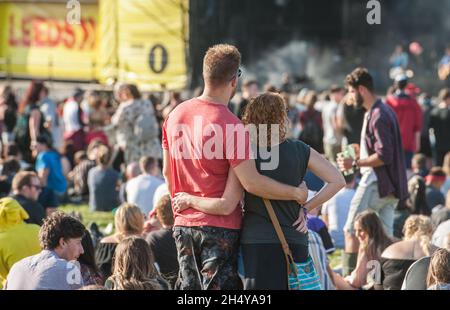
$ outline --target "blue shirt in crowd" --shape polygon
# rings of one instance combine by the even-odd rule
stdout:
[[[61,194],[65,192],[67,188],[67,183],[65,178],[63,172],[60,155],[54,150],[51,150],[39,153],[37,157],[35,167],[38,172],[44,169],[48,169],[49,173],[47,181],[47,187],[52,190],[56,192]]]

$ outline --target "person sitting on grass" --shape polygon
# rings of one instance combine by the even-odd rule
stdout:
[[[422,215],[412,215],[406,221],[404,227],[404,237],[402,241],[394,243],[385,250],[382,254],[381,262],[382,266],[382,288],[385,290],[400,290],[407,271],[412,264],[423,257],[430,256],[437,248],[431,244],[431,240],[433,229],[430,218]]]
[[[177,258],[177,250],[174,238],[173,237],[172,229],[174,221],[170,195],[166,195],[155,205],[156,212],[156,216],[162,226],[161,230],[151,232],[146,238],[155,257],[155,261],[158,266],[160,271],[164,278],[168,280],[173,288],[178,276],[179,266]]]
[[[355,232],[360,244],[356,268],[348,277],[344,278],[334,272],[334,280],[337,290],[356,290],[361,289],[368,284],[368,276],[369,270],[367,266],[370,261],[379,261],[382,253],[392,242],[386,233],[380,220],[376,213],[371,211],[364,211],[356,217],[354,225]]]
[[[111,275],[113,262],[114,253],[118,244],[127,237],[132,236],[142,236],[144,228],[144,216],[138,207],[130,204],[122,204],[117,210],[115,214],[115,233],[111,236],[103,238],[97,246],[96,253],[96,258],[97,264],[101,273],[105,279]]]
[[[40,252],[39,240],[38,236],[39,232],[39,226],[34,224],[28,224],[25,222],[28,218],[28,214],[19,204],[16,200],[9,198],[0,199],[0,291],[5,284],[8,274],[15,263],[26,257],[36,254]]]
[[[114,267],[112,275],[106,280],[105,287],[112,290],[168,290],[169,288],[168,283],[163,280],[154,265],[154,257],[150,247],[144,239],[136,236],[134,236],[123,239],[117,247],[115,253]]]
[[[92,238],[89,231],[86,230],[83,237],[82,242],[84,253],[77,259],[80,264],[80,269],[83,280],[84,286],[97,285],[103,285],[105,281],[101,275],[96,263],[95,258],[95,251]]]
[[[54,212],[45,221],[39,232],[39,237],[42,250],[39,254],[25,258],[15,264],[11,269],[7,278],[6,289],[9,290],[76,290],[82,287],[83,283],[80,270],[72,261],[76,261],[84,252],[81,241],[85,232],[85,228],[83,224],[76,219],[61,212]]]
[[[98,147],[96,160],[97,166],[89,171],[88,176],[88,184],[90,197],[89,202],[91,211],[96,212],[96,211],[105,212],[112,211],[113,208],[118,205],[118,193],[117,189],[119,177],[119,173],[113,169],[109,167],[110,157],[110,149],[106,146],[102,145]]]

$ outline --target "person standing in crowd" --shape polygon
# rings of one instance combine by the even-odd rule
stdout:
[[[100,145],[97,149],[97,156],[96,160],[97,166],[89,170],[88,175],[89,201],[90,210],[93,212],[108,212],[116,208],[119,203],[118,194],[118,189],[119,173],[113,169],[109,167],[110,159],[110,151],[108,147],[104,145]]]
[[[439,94],[439,98],[440,104],[432,110],[430,117],[430,122],[429,127],[434,131],[434,135],[436,140],[435,151],[435,156],[436,166],[442,166],[445,155],[450,151],[450,141],[449,137],[450,127],[450,88],[446,88],[441,90]]]
[[[18,107],[15,95],[11,86],[8,85],[0,87],[0,125],[1,141],[4,146],[9,144],[14,141],[14,136],[13,132],[16,125],[17,119],[17,113]]]
[[[39,177],[43,190],[40,197],[40,202],[46,209],[48,214],[54,212],[54,208],[57,207],[64,196],[67,189],[67,182],[63,174],[63,171],[60,154],[52,148],[52,144],[49,136],[39,136],[31,146],[33,154],[36,159],[35,168]],[[42,203],[47,200],[53,200],[49,203]],[[52,206],[53,208],[48,208],[48,206]]]
[[[404,236],[403,240],[395,243],[385,249],[381,256],[382,275],[381,286],[377,286],[377,289],[390,290],[400,290],[402,286],[406,273],[411,265],[418,260],[424,257],[430,256],[437,248],[432,245],[431,241],[433,230],[432,224],[429,217],[421,215],[413,215],[406,220],[404,227]]]
[[[263,159],[259,156],[256,160],[257,168],[260,173],[280,182],[294,186],[299,186],[308,168],[328,183],[325,187],[302,207],[295,201],[283,201],[275,199],[271,201],[275,212],[288,242],[296,263],[305,263],[308,259],[308,237],[303,225],[305,210],[310,214],[316,211],[321,204],[329,199],[344,186],[344,181],[342,176],[336,168],[329,162],[315,151],[301,141],[286,139],[286,112],[284,100],[280,95],[273,93],[266,93],[253,99],[247,107],[243,118],[244,124],[258,126],[264,124],[271,126],[279,123],[279,130],[280,144],[275,145],[269,144],[280,157],[278,166],[272,170],[263,170],[263,164],[271,158]],[[261,196],[246,191],[245,196],[245,209],[240,242],[242,250],[244,267],[244,289],[249,290],[259,289],[268,290],[284,290],[288,288],[285,259],[272,223]],[[235,205],[242,195],[242,189],[234,183],[234,176],[230,176],[227,183],[224,194],[221,198],[204,198],[186,194],[177,195],[173,202],[176,213],[187,207],[215,215],[226,215],[241,209]],[[330,250],[333,246],[329,234],[325,247]],[[253,142],[261,141],[262,136],[255,136]],[[259,154],[264,150],[262,145]]]
[[[423,124],[421,132],[420,146],[419,153],[425,155],[427,159],[427,167],[432,166],[432,160],[433,156],[431,143],[430,138],[430,126],[429,128],[430,121],[430,117],[433,107],[433,102],[431,97],[428,93],[423,93],[419,98],[419,103],[421,107],[423,114]]]
[[[300,140],[309,145],[315,150],[321,154],[323,154],[323,142],[324,136],[322,120],[322,116],[320,112],[315,109],[315,105],[318,99],[317,95],[315,91],[310,91],[306,96],[305,100],[305,104],[306,110],[300,113],[299,119],[301,126]]]
[[[173,214],[170,195],[163,196],[155,206],[157,219],[161,223],[162,229],[158,231],[153,231],[147,235],[146,239],[155,257],[155,262],[158,266],[160,272],[165,279],[168,280],[172,287],[174,287],[177,279],[178,278],[179,266],[177,258],[177,251],[175,242],[172,231],[174,222]]]
[[[412,97],[406,94],[405,90],[408,84],[408,79],[406,75],[402,74],[396,77],[395,82],[396,91],[394,94],[387,97],[386,102],[395,112],[399,123],[405,156],[406,169],[411,170],[411,163],[413,155],[419,150],[420,144],[420,135],[423,124],[423,112],[416,100]]]
[[[373,79],[367,69],[357,68],[351,74],[347,76],[346,81],[352,101],[357,106],[363,106],[367,111],[362,129],[360,145],[360,151],[356,159],[338,158],[338,164],[342,171],[347,171],[354,167],[360,168],[362,176],[350,208],[349,214],[345,228],[346,243],[344,257],[344,268],[348,273],[348,268],[352,269],[358,249],[358,241],[354,234],[354,220],[358,214],[368,209],[373,210],[378,213],[387,234],[393,236],[394,211],[399,201],[407,200],[408,194],[406,173],[400,128],[394,111],[375,96]]]
[[[119,151],[123,152],[124,156],[124,160],[126,165],[133,162],[139,162],[140,158],[144,156],[150,156],[157,159],[161,159],[161,146],[158,138],[159,134],[159,129],[152,103],[147,100],[143,100],[137,86],[130,84],[126,84],[119,87],[118,95],[121,103],[111,120],[111,124],[114,129]]]
[[[19,106],[19,113],[20,117],[18,118],[16,126],[14,130],[15,142],[19,148],[24,160],[29,163],[33,162],[32,152],[29,146],[37,140],[38,136],[48,134],[44,126],[45,120],[39,108],[39,104],[41,96],[41,92],[44,87],[43,82],[32,81],[28,89]]]
[[[446,249],[439,249],[432,255],[429,270],[427,278],[427,284],[428,290],[450,290],[450,251]]]
[[[86,96],[86,100],[88,107],[88,112],[85,112],[86,114],[85,120],[88,125],[88,130],[85,137],[85,144],[88,145],[95,140],[100,140],[104,145],[109,145],[108,138],[103,130],[106,125],[108,125],[110,116],[107,110],[103,105],[102,99],[99,93],[95,91],[89,91]]]
[[[269,199],[293,200],[303,204],[307,198],[307,190],[298,187],[281,184],[258,173],[254,160],[250,160],[249,135],[242,123],[228,108],[229,102],[235,93],[241,73],[240,66],[241,56],[236,47],[229,45],[217,45],[208,50],[204,59],[203,74],[205,85],[204,93],[199,97],[182,103],[170,114],[163,127],[164,176],[172,197],[179,193],[190,193],[205,197],[221,197],[224,193],[229,173],[235,187],[239,188],[241,183],[244,188],[255,195]],[[237,256],[242,216],[241,208],[236,208],[242,197],[242,188],[241,195],[229,201],[234,210],[223,216],[210,215],[194,209],[188,209],[181,212],[175,212],[174,236],[176,240],[180,270],[177,288],[182,290],[195,289],[218,289],[227,290],[241,288],[241,283],[237,271]],[[221,129],[222,135],[219,136],[221,149],[216,149],[217,156],[210,159],[193,156],[179,156],[179,127],[182,123],[186,131],[193,132],[198,123],[195,119],[202,120],[200,131],[212,126]],[[185,136],[188,147],[183,153],[195,155],[195,149],[203,150],[205,145],[199,139],[191,140]],[[235,129],[231,135],[225,128],[231,126]],[[217,235],[223,236],[218,243]]]
[[[162,117],[165,121],[169,115],[177,106],[183,102],[181,98],[181,94],[179,92],[171,91],[168,94],[167,98],[167,102],[163,102]]]
[[[12,184],[12,188],[13,194],[11,197],[17,201],[25,210],[28,213],[29,217],[26,221],[27,223],[34,224],[41,226],[46,216],[46,212],[42,205],[38,201],[39,195],[42,189],[41,185],[40,180],[36,173],[30,172],[20,171],[14,178]]]
[[[344,249],[345,244],[344,239],[345,241],[343,229],[347,219],[350,207],[351,202],[355,194],[355,175],[349,175],[344,177],[346,182],[345,188],[338,192],[336,195],[323,205],[322,211],[322,215],[325,223],[328,228],[333,241],[334,245],[337,249]]]
[[[379,261],[384,250],[392,244],[391,238],[387,235],[377,214],[371,211],[365,211],[358,214],[354,222],[354,230],[359,242],[359,247],[356,267],[350,276],[344,278],[341,275],[334,273],[334,281],[338,290],[356,290],[361,289],[367,285],[371,285],[376,284],[371,281],[368,281],[368,274],[370,270],[367,266],[370,261]]]
[[[76,219],[61,212],[55,212],[46,219],[39,232],[39,238],[42,250],[39,254],[25,258],[15,264],[11,269],[8,275],[6,285],[6,290],[77,290],[83,286],[81,274],[76,264],[71,262],[78,260],[78,257],[84,253],[81,241],[85,231],[84,225]],[[73,279],[73,281],[68,281],[68,279]]]
[[[338,125],[337,112],[342,101],[345,95],[345,90],[342,88],[337,86],[333,86],[330,91],[330,100],[325,105],[322,110],[322,115],[324,134],[323,144],[324,144],[325,155],[327,159],[333,162],[337,159],[337,154],[341,152],[342,148],[342,142],[341,129]]]
[[[40,110],[44,119],[46,128],[50,133],[52,137],[53,145],[56,150],[60,151],[63,145],[63,136],[61,123],[57,109],[57,105],[54,101],[49,98],[49,89],[44,86],[41,91],[40,96]]]
[[[83,120],[83,112],[80,106],[84,95],[84,91],[80,89],[76,89],[72,97],[64,104],[63,115],[65,129],[64,130],[64,139],[67,143],[70,141],[73,146],[73,152],[84,150],[85,144],[84,146],[85,135],[84,128],[85,124]]]
[[[391,57],[390,60],[391,69],[403,71],[407,69],[408,67],[409,61],[409,57],[407,53],[404,50],[403,46],[399,44],[395,48],[394,52]]]
[[[40,253],[40,248],[38,235],[39,233],[39,226],[32,224],[27,224],[26,222],[29,218],[27,212],[21,207],[17,201],[11,198],[0,199],[0,290],[5,286],[6,280],[9,273],[14,264],[26,257]]]
[[[137,205],[141,210],[143,214],[147,216],[153,209],[153,197],[156,190],[165,181],[159,178],[160,172],[156,159],[151,157],[142,157],[140,163],[141,175],[127,182],[126,189],[126,195],[128,203]]]
[[[108,278],[105,284],[105,287],[111,290],[168,290],[169,286],[156,269],[154,263],[154,256],[149,246],[146,241],[136,236],[126,238],[119,243],[115,252],[114,266],[112,275]]]
[[[363,125],[365,113],[366,113],[365,109],[361,106],[357,106],[349,102],[350,95],[347,95],[347,97],[343,99],[344,103],[339,106],[337,113],[337,123],[339,128],[343,128],[343,133],[344,137],[341,145],[348,145],[359,144],[361,140],[361,133]]]
[[[258,95],[259,87],[257,81],[253,80],[248,80],[243,82],[242,89],[242,97],[236,108],[236,113],[235,113],[241,121],[243,117],[247,106],[250,102],[251,99],[256,97]]]
[[[425,178],[426,184],[426,198],[427,204],[430,210],[434,211],[433,209],[438,206],[443,207],[445,204],[445,196],[442,194],[441,189],[446,179],[446,173],[439,167],[435,167],[431,169],[429,175]]]
[[[106,279],[111,275],[112,271],[114,253],[118,244],[124,239],[131,236],[135,236],[142,237],[144,226],[144,217],[139,208],[133,205],[126,204],[122,204],[117,210],[114,217],[115,233],[111,236],[103,238],[97,246],[96,251],[95,258],[100,271],[104,278]]]

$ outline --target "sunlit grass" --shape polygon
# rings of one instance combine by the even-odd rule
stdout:
[[[65,213],[78,212],[81,214],[83,223],[86,226],[93,222],[97,223],[98,226],[103,229],[110,223],[114,223],[114,216],[112,212],[91,212],[88,205],[68,205],[58,208]]]

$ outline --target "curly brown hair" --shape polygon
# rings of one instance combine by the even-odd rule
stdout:
[[[287,110],[286,104],[282,96],[276,93],[267,92],[251,100],[251,101],[247,107],[243,117],[243,123],[246,125],[255,125],[257,130],[257,137],[252,137],[253,139],[258,138],[259,142],[260,129],[261,129],[259,125],[268,125],[267,136],[268,146],[271,145],[272,130],[271,125],[279,125],[279,139],[280,143],[286,139],[287,129]]]
[[[41,247],[46,250],[53,250],[58,247],[60,239],[62,238],[65,240],[78,238],[82,238],[86,230],[84,225],[79,221],[73,217],[68,215],[61,212],[54,212],[45,220],[39,232],[39,238]]]

